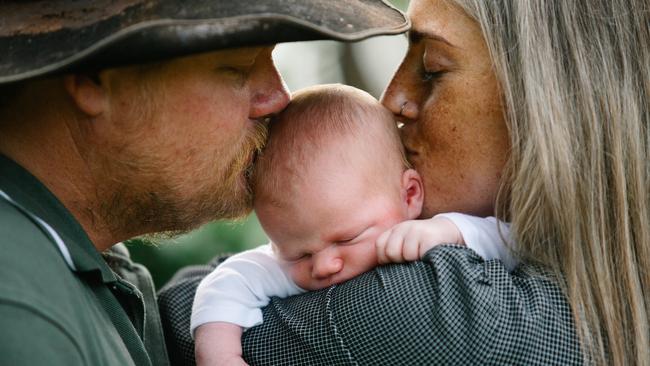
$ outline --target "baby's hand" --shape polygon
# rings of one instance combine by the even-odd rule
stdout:
[[[457,226],[450,220],[443,217],[435,217],[435,218],[423,220],[411,220],[402,222],[394,226],[379,236],[376,242],[377,255],[379,264],[394,263],[399,263],[407,261],[414,261],[419,259],[430,249],[441,244],[453,244],[464,245],[463,237]]]
[[[237,325],[223,322],[205,323],[198,327],[195,332],[195,356],[197,366],[249,366],[242,358],[241,337],[243,332],[242,328]]]

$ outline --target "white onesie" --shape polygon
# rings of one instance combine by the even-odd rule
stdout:
[[[277,258],[269,243],[230,257],[202,280],[197,289],[191,315],[191,330],[192,337],[196,328],[205,323],[221,321],[238,325],[244,328],[249,328],[262,323],[262,315],[261,308],[267,305],[273,296],[286,297],[306,292],[294,283],[285,267],[287,263]],[[459,228],[466,246],[474,251],[485,260],[500,259],[508,271],[512,271],[517,264],[503,240],[510,245],[509,224],[500,222],[493,217],[483,218],[456,213],[445,213],[436,216],[450,219]]]

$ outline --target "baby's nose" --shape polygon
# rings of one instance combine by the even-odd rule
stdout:
[[[315,260],[312,270],[312,274],[313,278],[318,279],[325,279],[341,271],[343,267],[343,260],[340,258],[332,256],[324,256]]]

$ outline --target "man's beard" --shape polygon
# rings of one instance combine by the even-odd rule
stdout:
[[[125,185],[114,190],[110,200],[106,201],[102,206],[101,212],[114,233],[121,232],[131,236],[153,233],[162,233],[166,236],[177,235],[195,228],[209,221],[219,219],[236,219],[246,216],[252,209],[253,195],[250,182],[254,157],[265,145],[268,133],[266,125],[262,123],[256,123],[254,128],[247,133],[240,147],[224,169],[213,168],[215,172],[222,171],[219,177],[201,172],[197,172],[196,185],[200,188],[191,197],[179,196],[173,188],[162,184],[164,176],[157,182],[151,184],[149,191],[137,191],[133,186]]]

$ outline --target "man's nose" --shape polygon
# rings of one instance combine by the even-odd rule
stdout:
[[[254,76],[255,80],[251,85],[251,108],[248,116],[253,119],[275,114],[283,110],[289,102],[290,98],[289,94],[282,78],[274,64],[271,55],[270,49],[267,56],[258,62],[262,63]]]
[[[325,279],[335,274],[340,272],[343,268],[343,260],[338,256],[330,251],[325,253],[317,253],[313,259],[313,263],[312,274],[313,278],[318,279]]]

